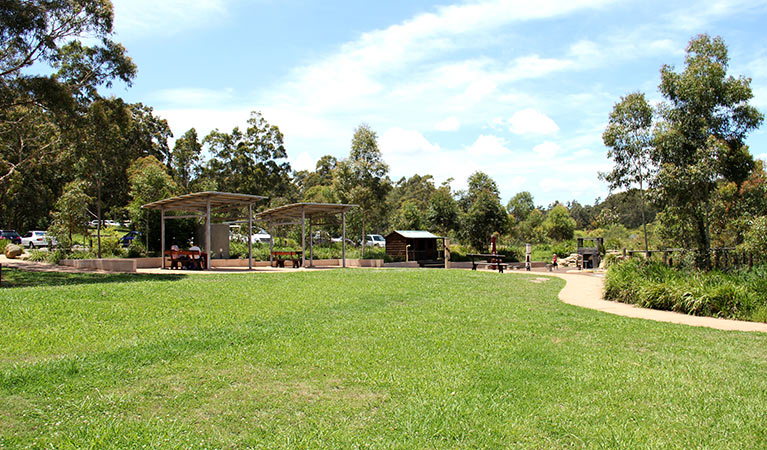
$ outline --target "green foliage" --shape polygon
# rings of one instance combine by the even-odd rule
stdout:
[[[426,219],[430,229],[442,235],[447,235],[448,233],[457,229],[459,225],[459,211],[458,204],[453,196],[448,184],[442,186],[434,192],[429,200],[429,204]]]
[[[243,132],[236,126],[230,134],[215,129],[204,138],[203,143],[208,145],[212,156],[201,172],[201,177],[212,180],[220,191],[262,195],[278,198],[286,196],[289,191],[289,178],[290,166],[286,159],[287,153],[283,143],[283,135],[277,126],[269,124],[260,112],[254,111],[248,120],[248,128]],[[196,147],[191,142],[189,147]]]
[[[604,299],[636,304],[643,307],[675,311],[695,315],[721,317],[746,320],[759,320],[767,302],[767,284],[762,276],[766,273],[764,267],[727,273],[717,271],[703,272],[692,269],[683,269],[671,268],[657,262],[651,262],[638,259],[631,259],[611,266],[606,277]]]
[[[0,241],[0,253],[4,253],[6,247],[10,242],[9,240],[3,239],[1,240]]]
[[[513,218],[514,223],[517,224],[526,220],[531,212],[536,208],[531,193],[527,191],[519,192],[509,200],[507,207],[508,212]]]
[[[386,199],[391,189],[391,184],[387,176],[389,168],[383,159],[377,143],[377,135],[368,125],[363,123],[355,129],[352,140],[349,158],[339,161],[333,173],[333,188],[339,201],[361,206],[352,210],[347,216],[352,229],[358,230],[360,238],[369,229],[382,231],[387,221]]]
[[[575,220],[571,218],[567,209],[567,208],[560,204],[559,204],[549,211],[543,224],[543,227],[548,237],[556,241],[571,239],[573,237],[576,224]]]
[[[491,191],[483,190],[470,195],[474,199],[467,213],[462,216],[462,231],[470,244],[474,248],[481,252],[485,252],[490,244],[491,236],[495,233],[506,233],[508,224],[508,215],[497,197]]]
[[[139,239],[133,239],[130,243],[127,249],[127,258],[141,258],[147,256],[147,250],[145,244]]]
[[[408,200],[401,205],[397,212],[393,222],[393,228],[400,230],[422,230],[426,228],[426,221],[423,208],[419,206],[419,204],[412,200]]]
[[[180,186],[184,193],[190,193],[193,180],[201,162],[202,145],[199,140],[196,130],[193,127],[176,140],[173,150],[171,153],[170,164],[176,183]]]
[[[88,206],[94,199],[87,194],[87,183],[81,180],[77,180],[67,184],[64,188],[62,195],[56,202],[56,209],[53,214],[54,219],[53,224],[48,230],[48,234],[57,240],[59,246],[66,248],[70,248],[72,244],[72,235],[75,233],[82,233],[87,231],[88,221]]]
[[[767,216],[761,216],[750,221],[748,228],[744,236],[744,241],[742,245],[742,249],[748,252],[759,255],[763,258],[767,257]]]
[[[661,169],[655,181],[656,192],[665,208],[663,219],[672,221],[674,231],[685,235],[687,240],[693,243],[699,254],[698,266],[705,268],[710,267],[709,250],[711,245],[710,220],[712,209],[712,198],[718,179],[740,183],[746,179],[755,165],[744,144],[745,138],[763,122],[763,115],[747,102],[753,97],[749,79],[744,77],[736,78],[727,75],[729,60],[727,49],[722,39],[701,35],[691,40],[687,48],[684,72],[676,73],[670,65],[662,67],[660,90],[667,101],[661,109],[662,118],[655,142],[654,161]]]

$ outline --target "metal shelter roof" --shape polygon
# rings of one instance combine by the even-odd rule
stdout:
[[[407,230],[396,230],[392,232],[399,234],[407,239],[441,239],[441,237],[433,234],[427,231]]]
[[[291,219],[301,219],[302,216],[308,218],[333,215],[345,212],[359,205],[349,204],[313,203],[307,203],[305,202],[286,205],[270,209],[256,214],[256,219],[269,221]]]
[[[209,200],[211,209],[242,207],[246,207],[260,200],[268,198],[263,196],[244,194],[209,191],[203,192],[193,193],[161,200],[141,206],[145,209],[194,211],[205,211]]]

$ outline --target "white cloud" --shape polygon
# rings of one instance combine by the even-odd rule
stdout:
[[[454,116],[447,118],[436,124],[434,128],[439,131],[457,131],[460,127],[460,123],[459,119]]]
[[[467,149],[470,154],[476,156],[496,156],[509,154],[510,150],[506,146],[506,141],[502,138],[491,135],[480,135],[474,143]]]
[[[595,153],[588,149],[583,149],[576,151],[573,155],[578,158],[583,158],[593,156],[594,154]]]
[[[544,114],[530,108],[516,112],[509,120],[510,128],[511,133],[522,135],[527,134],[533,134],[540,135],[551,134],[556,132],[560,129],[553,120]]]
[[[120,38],[130,38],[143,37],[154,38],[158,35],[172,35],[184,30],[210,24],[212,20],[220,19],[226,16],[226,8],[232,0],[113,0],[115,19],[114,28]]]
[[[400,153],[418,153],[423,152],[430,153],[439,152],[440,146],[431,143],[419,132],[411,130],[406,130],[396,127],[387,130],[381,137],[379,141],[379,147],[384,155]]]
[[[316,166],[316,161],[306,152],[302,152],[294,159],[289,157],[291,166],[294,171],[303,171],[301,170],[311,171],[315,170]]]
[[[203,107],[213,104],[220,104],[229,101],[234,98],[234,90],[229,88],[220,90],[197,88],[173,88],[159,91],[152,95],[159,102],[170,105],[172,107],[184,106]]]
[[[554,157],[562,148],[557,144],[552,142],[547,141],[543,143],[538,145],[533,148],[533,151],[540,156],[545,159],[550,159]]]

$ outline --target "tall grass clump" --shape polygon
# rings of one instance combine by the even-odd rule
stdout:
[[[642,307],[679,312],[694,315],[718,317],[765,322],[767,317],[767,267],[764,266],[728,272],[715,271],[705,272],[689,269],[670,268],[661,263],[634,259],[611,265],[606,276],[604,297],[608,300],[634,304]]]

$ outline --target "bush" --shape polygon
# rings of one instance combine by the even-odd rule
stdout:
[[[127,252],[127,258],[137,258],[146,257],[147,253],[144,243],[137,239],[133,239],[129,245]]]
[[[6,246],[10,243],[10,241],[6,239],[1,239],[0,242],[0,253],[4,253],[5,251]]]
[[[717,271],[703,272],[686,268],[669,268],[661,263],[635,259],[631,259],[611,265],[606,276],[604,299],[636,304],[643,307],[673,311],[696,315],[763,321],[767,318],[767,282],[765,278],[767,270],[764,266],[752,269],[725,273]]]

